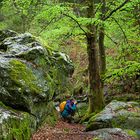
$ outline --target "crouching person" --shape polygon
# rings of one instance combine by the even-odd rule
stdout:
[[[73,116],[75,115],[76,109],[76,104],[74,99],[70,99],[70,100],[65,101],[60,104],[60,107],[61,113],[60,113],[63,120],[69,122],[67,123],[72,123],[70,122],[74,121]],[[63,104],[63,108],[61,110],[61,104]]]

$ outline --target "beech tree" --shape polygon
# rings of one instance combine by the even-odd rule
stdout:
[[[122,3],[117,7],[111,11],[110,11],[108,15],[106,15],[106,4],[105,0],[100,0],[102,1],[98,2],[95,0],[87,0],[85,3],[87,7],[86,18],[93,20],[95,21],[93,22],[88,22],[87,26],[86,26],[88,30],[85,31],[77,20],[71,17],[72,19],[76,21],[80,28],[82,29],[86,36],[87,42],[87,49],[89,65],[88,69],[89,71],[89,88],[90,86],[89,93],[89,108],[88,113],[96,112],[100,110],[104,107],[103,86],[104,86],[102,81],[101,76],[104,76],[106,68],[105,52],[104,41],[104,35],[105,37],[104,30],[104,22],[109,18],[116,12],[126,4],[129,0],[127,0]],[[99,19],[96,17],[96,14],[99,6],[101,7],[100,10],[101,10],[99,18]],[[99,21],[98,23],[98,21],[100,18],[101,22]],[[97,43],[98,45],[99,43],[99,49],[98,47]],[[98,19],[96,20],[95,20],[96,18]],[[99,58],[98,56],[99,54]]]
[[[101,77],[104,76],[106,69],[106,59],[105,52],[104,39],[105,35],[104,22],[108,19],[116,12],[124,6],[130,0],[127,0],[123,1],[120,5],[111,10],[107,7],[106,6],[106,1],[104,0],[102,0],[98,2],[95,0],[88,0],[84,3],[87,7],[87,14],[85,14],[86,18],[91,19],[91,20],[86,26],[88,30],[84,30],[78,21],[75,19],[71,17],[72,19],[76,21],[76,22],[85,34],[87,41],[87,49],[89,65],[88,69],[89,71],[89,88],[90,86],[89,95],[89,108],[88,113],[97,112],[103,108],[104,107],[104,103],[103,90],[104,85],[103,81]],[[96,14],[98,9],[100,9],[100,16],[97,18]],[[90,22],[93,20],[94,20],[94,22]],[[108,8],[108,12],[107,10]],[[97,24],[96,22],[97,20]]]
[[[87,36],[87,48],[89,64],[89,82],[90,86],[89,97],[89,113],[91,113],[95,111],[98,111],[102,109],[104,105],[103,92],[101,86],[101,80],[99,68],[99,61],[97,47],[98,49],[97,42],[97,25],[91,24],[87,25],[88,31],[86,38]],[[96,10],[95,2],[91,0],[88,0],[87,17],[90,18],[95,18],[95,8]]]
[[[122,1],[122,3],[114,8],[115,9],[110,9],[110,8],[106,6],[106,1],[104,0],[99,1],[93,0],[88,0],[84,1],[76,1],[78,2],[72,1],[66,1],[60,5],[59,6],[59,13],[57,10],[57,16],[60,13],[62,19],[66,17],[70,19],[74,24],[74,26],[77,25],[77,26],[81,31],[81,33],[85,35],[87,42],[87,48],[88,58],[89,66],[88,64],[89,80],[89,92],[88,96],[89,100],[89,106],[88,113],[97,112],[103,108],[104,107],[104,103],[103,90],[104,84],[102,80],[103,75],[104,76],[106,68],[105,52],[104,39],[105,33],[104,24],[106,21],[108,19],[116,12],[124,6],[129,0]],[[72,11],[69,10],[74,9],[76,8],[71,8],[69,2],[76,4],[81,7],[84,6],[83,11],[79,9],[75,12],[74,10]],[[53,21],[53,17],[52,19],[49,24],[54,22]]]

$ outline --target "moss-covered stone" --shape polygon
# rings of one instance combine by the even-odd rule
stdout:
[[[0,45],[0,100],[6,105],[18,110],[27,112],[32,115],[36,118],[36,122],[38,126],[43,122],[46,117],[51,118],[47,120],[53,122],[55,120],[50,114],[48,115],[50,108],[46,109],[48,106],[48,101],[62,93],[66,91],[68,76],[72,74],[74,68],[71,61],[68,56],[63,53],[58,52],[44,47],[37,41],[35,37],[28,33],[22,34],[16,34],[9,36],[3,34],[7,33],[2,31],[4,39],[1,40]],[[14,134],[19,133],[19,137],[16,139],[20,139],[20,128],[15,128],[11,130]],[[27,120],[24,120],[25,125]],[[14,121],[12,122],[16,125]]]
[[[39,93],[41,92],[41,88],[38,87],[37,83],[37,79],[33,73],[32,70],[28,68],[25,64],[25,63],[22,62],[16,59],[14,59],[10,61],[11,68],[10,75],[11,79],[14,80],[15,83],[21,87],[21,90],[24,91],[26,89],[30,89],[31,91],[31,93]]]
[[[0,30],[0,42],[9,37],[13,37],[19,34],[17,34],[17,33],[11,30]]]
[[[86,130],[95,130],[103,128],[117,128],[128,129],[136,131],[136,130],[140,129],[140,111],[139,104],[135,102],[126,102],[128,103],[117,101],[113,101],[108,105],[106,106],[104,110],[94,116],[91,117],[88,123]]]
[[[24,139],[29,140],[31,135],[36,129],[36,122],[35,118],[27,113],[23,112],[17,111],[9,107],[7,107],[0,102],[0,139],[9,140],[15,139],[18,140]]]
[[[125,129],[127,130],[124,130],[128,135],[133,137],[134,138],[138,139],[138,136],[135,131],[129,129]]]
[[[138,140],[138,137],[134,134],[136,133],[130,130],[125,131],[119,128],[103,128],[105,129],[101,129],[94,131],[88,132],[93,135],[94,135],[94,139],[92,140],[96,139],[94,140],[122,140],[120,139],[125,140]],[[130,133],[132,134],[129,134]]]

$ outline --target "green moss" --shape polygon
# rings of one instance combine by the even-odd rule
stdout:
[[[139,118],[138,120],[139,117],[137,113],[134,113],[132,117],[133,119],[132,120],[128,120],[129,114],[125,115],[118,116],[118,117],[111,120],[112,127],[121,128],[129,128],[134,130],[136,126],[137,127],[138,127],[140,126],[136,124],[139,124]]]
[[[2,102],[0,100],[0,107],[5,108],[3,109],[9,110],[13,112],[18,114],[19,112],[19,111],[14,109],[9,106],[7,106]]]
[[[47,124],[51,126],[55,126],[55,125],[57,121],[57,118],[56,120],[55,116],[48,115],[46,119],[44,120],[42,124],[46,123]]]
[[[0,100],[0,107],[5,107],[5,106]]]
[[[94,140],[102,140],[100,138],[96,137],[94,138],[92,139]]]
[[[53,102],[48,103],[48,106],[46,108],[46,110],[48,110],[46,117],[42,123],[42,124],[46,123],[50,125],[50,126],[54,126],[56,123],[58,119],[59,115],[54,106]]]
[[[41,57],[37,58],[39,59],[39,65],[43,67],[45,66],[45,68],[47,64],[45,58]]]
[[[10,128],[10,133],[14,139],[20,140],[21,139],[30,139],[30,135],[31,135],[29,128],[29,124],[26,124],[25,120],[19,123],[18,124],[16,119],[15,121],[13,120],[12,119],[12,124],[11,124],[13,128]]]
[[[137,139],[138,139],[138,137],[136,133],[137,132],[132,131],[134,130],[130,130],[126,129],[128,130],[124,130],[127,134]]]
[[[30,121],[28,120],[28,116],[27,118],[25,114],[25,118],[21,120],[19,120],[12,118],[8,121],[10,121],[10,125],[9,130],[10,134],[13,139],[22,140],[20,139],[25,139],[29,140],[31,135],[31,132],[29,126],[30,128]]]
[[[118,128],[123,128],[123,125],[125,128],[124,124],[125,126],[125,122],[127,118],[126,116],[120,115],[122,116],[118,116],[118,118],[112,119],[111,122],[112,126]]]
[[[41,89],[37,86],[36,82],[37,84],[37,80],[35,76],[31,70],[22,62],[18,60],[14,59],[15,60],[10,61],[11,66],[12,64],[12,68],[10,72],[10,73],[12,80],[14,80],[16,84],[20,86],[22,89],[23,91],[25,88],[29,88],[32,92],[39,93],[41,92]]]
[[[78,109],[80,116],[84,116],[85,114],[85,112],[87,112],[88,105],[84,105],[86,106],[82,106],[82,107]]]
[[[82,116],[81,123],[88,121],[92,118],[94,117],[95,120],[95,117],[96,113],[95,112],[90,114],[86,113],[83,117]],[[83,113],[84,113],[84,112],[83,111]]]
[[[26,139],[24,140],[29,140],[31,136],[31,133],[34,132],[35,128],[35,126],[33,126],[33,123],[35,123],[35,121],[29,114],[24,112],[20,112],[4,105],[1,101],[0,104],[1,108],[2,107],[4,112],[7,113],[8,113],[8,117],[4,119],[2,119],[2,122],[0,125],[1,126],[0,131],[0,139],[7,140],[12,140],[14,139],[19,140]],[[1,117],[5,117],[4,116],[0,116],[0,118],[1,120]]]

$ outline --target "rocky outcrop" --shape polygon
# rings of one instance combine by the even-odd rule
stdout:
[[[21,111],[27,112],[31,115],[35,117],[38,125],[47,116],[47,112],[46,108],[50,100],[64,91],[66,86],[67,81],[67,77],[72,74],[74,69],[71,61],[68,56],[63,53],[51,50],[46,47],[44,47],[37,41],[35,37],[28,33],[22,34],[18,34],[12,31],[0,31],[0,38],[1,36],[0,43],[0,101],[6,105],[14,109]]]
[[[103,128],[105,129],[101,129],[94,131],[88,133],[94,135],[95,139],[94,137],[93,140],[138,140],[138,138],[135,132],[131,130],[129,130],[123,131],[122,129],[118,128]]]
[[[95,130],[103,128],[118,128],[134,130],[138,135],[138,133],[140,129],[140,107],[138,103],[134,102],[126,102],[128,103],[117,101],[113,101],[105,107],[105,109],[96,115],[92,117],[91,118],[89,121],[86,129],[89,130]]]

